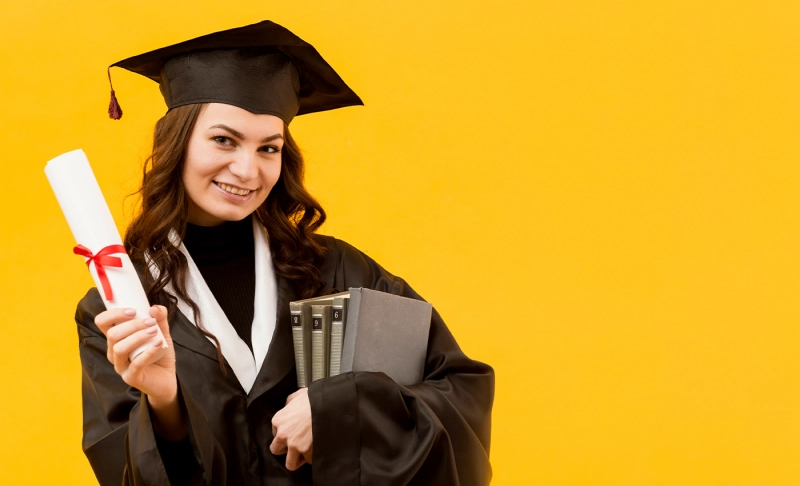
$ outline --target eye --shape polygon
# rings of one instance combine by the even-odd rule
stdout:
[[[225,136],[215,136],[211,139],[219,145],[226,146],[232,145],[232,141],[229,137]]]
[[[272,154],[281,152],[281,148],[274,145],[268,145],[266,146],[260,147],[259,150],[260,151]]]

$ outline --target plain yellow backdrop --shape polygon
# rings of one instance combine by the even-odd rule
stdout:
[[[154,83],[122,70],[111,72],[125,117],[109,121],[106,66],[123,58],[203,34],[269,19],[285,25],[318,48],[367,105],[300,117],[291,124],[309,162],[307,184],[329,212],[324,231],[354,244],[410,283],[438,308],[468,356],[494,365],[497,377],[491,456],[495,485],[800,485],[800,366],[798,362],[800,203],[797,191],[800,144],[800,5],[797,1],[713,0],[410,1],[174,2],[139,0],[18,1],[0,3],[0,122],[2,235],[0,247],[3,346],[0,355],[0,484],[94,484],[93,474],[81,451],[80,369],[73,307],[92,283],[43,174],[44,163],[61,152],[84,148],[121,229],[133,210],[123,197],[136,189],[154,122],[166,109]]]

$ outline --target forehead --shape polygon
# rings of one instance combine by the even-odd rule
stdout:
[[[217,125],[224,125],[233,129],[244,135],[246,138],[255,137],[261,138],[279,133],[283,135],[284,127],[284,121],[277,116],[266,114],[256,114],[239,107],[227,104],[217,103],[210,103],[200,112],[194,130],[207,130]]]

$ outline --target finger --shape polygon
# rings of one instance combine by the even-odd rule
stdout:
[[[145,350],[134,358],[134,360],[128,364],[126,371],[124,373],[123,378],[126,383],[131,384],[129,381],[134,381],[138,384],[139,379],[135,378],[140,375],[145,367],[147,367],[155,358],[161,348],[161,342],[157,342],[151,346],[147,346]]]
[[[107,358],[113,363],[115,360],[115,354],[114,350],[117,343],[127,338],[138,331],[151,328],[154,330],[149,333],[154,335],[155,323],[152,319],[149,320],[154,322],[146,322],[146,319],[135,319],[127,322],[120,323],[108,329],[106,334],[107,340]]]
[[[137,331],[152,327],[154,331],[156,322],[151,318],[149,319],[135,319],[125,322],[120,323],[108,329],[106,336],[109,342],[112,346]]]
[[[102,312],[95,317],[95,323],[104,335],[107,335],[108,330],[117,324],[134,319],[136,315],[135,309],[123,308],[116,308],[118,309],[113,309]]]
[[[287,405],[293,400],[299,396],[307,392],[308,389],[304,387],[299,389],[291,394],[287,397],[286,402]]]
[[[159,305],[155,305],[150,307],[150,315],[156,320],[159,327],[165,339],[170,339],[170,334],[168,318],[168,312],[166,307]]]
[[[125,368],[127,368],[128,358],[131,352],[154,337],[155,326],[154,325],[147,328],[135,332],[113,345],[112,350],[115,365],[125,363]]]
[[[285,440],[276,436],[270,445],[270,451],[275,455],[282,455],[287,453],[287,446]]]
[[[286,460],[286,468],[291,471],[297,470],[305,461],[300,453],[294,448],[290,448],[287,453]]]
[[[286,409],[281,409],[273,415],[271,421],[273,437],[277,437],[278,429],[281,424],[282,418],[285,412],[283,411]]]

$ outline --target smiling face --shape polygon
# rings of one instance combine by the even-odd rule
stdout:
[[[214,226],[224,222],[241,220],[254,212],[266,199],[281,174],[281,153],[284,143],[284,122],[276,116],[265,114],[254,114],[241,108],[226,104],[210,103],[199,114],[188,144],[182,177],[184,187],[189,198],[188,223],[204,226]]]

